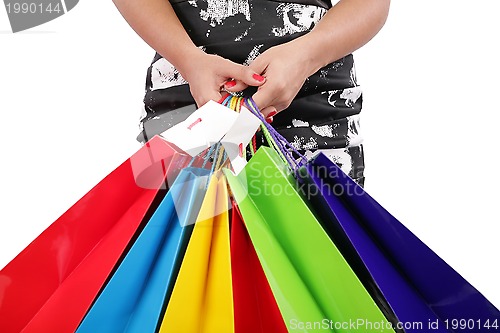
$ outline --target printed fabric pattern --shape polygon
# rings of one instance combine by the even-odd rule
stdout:
[[[207,53],[219,55],[235,62],[248,65],[258,56],[271,47],[292,40],[309,32],[327,12],[331,4],[317,0],[307,0],[288,2],[265,0],[170,0],[171,4],[185,29],[195,44]],[[290,106],[274,117],[273,125],[294,147],[310,156],[320,150],[327,152],[331,155],[335,152],[341,154],[334,158],[344,160],[344,171],[352,176],[352,170],[357,169],[356,179],[362,177],[363,165],[359,166],[346,162],[346,155],[355,150],[357,156],[350,156],[349,161],[356,160],[358,164],[363,162],[362,149],[362,137],[359,130],[359,116],[362,106],[362,91],[357,82],[353,56],[350,54],[324,67],[308,78]],[[136,139],[143,143],[182,120],[182,111],[194,110],[195,102],[190,93],[187,82],[172,64],[156,52],[150,65],[147,70],[143,113],[140,120],[140,133]],[[255,92],[255,88],[249,87],[239,95],[250,96]]]

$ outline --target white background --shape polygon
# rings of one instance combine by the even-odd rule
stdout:
[[[500,74],[498,41],[500,4],[497,0],[393,0],[389,18],[384,28],[369,44],[355,53],[359,82],[365,91],[362,124],[365,138],[367,191],[487,297],[496,307],[500,307],[499,231],[498,158],[500,107],[497,100]],[[100,180],[140,147],[136,140],[146,72],[155,52],[128,26],[111,1],[82,0],[75,8],[62,17],[28,31],[12,34],[5,11],[0,8],[0,146],[0,267],[4,266],[31,241]]]

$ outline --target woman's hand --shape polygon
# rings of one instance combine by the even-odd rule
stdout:
[[[291,103],[303,85],[306,79],[318,69],[314,64],[307,49],[303,47],[301,38],[296,40],[270,48],[255,59],[250,65],[252,69],[266,77],[266,83],[259,87],[258,91],[252,97],[264,116],[271,122],[273,116],[287,108]]]
[[[255,59],[249,67],[266,77],[266,83],[259,87],[258,91],[254,96],[255,102],[265,116],[272,119],[272,115],[288,107],[307,78],[321,68],[351,53],[367,43],[376,35],[385,23],[388,15],[390,0],[340,0],[326,13],[310,32],[287,43],[270,48]],[[244,89],[246,85],[241,82],[230,82],[232,86],[225,85],[227,90],[236,91]]]
[[[271,121],[273,116],[289,106],[301,88],[307,78],[319,69],[309,53],[304,40],[298,39],[293,41],[275,46],[267,50],[257,57],[248,67],[266,78],[265,83],[259,87],[253,98],[263,115]],[[224,86],[229,91],[240,91],[244,89],[249,85],[241,81],[230,82]]]
[[[148,44],[173,65],[188,82],[193,96],[198,107],[211,100],[217,101],[222,97],[221,89],[229,79],[235,79],[247,85],[256,86],[263,84],[265,79],[246,66],[240,65],[219,56],[207,54],[195,45],[179,20],[169,1],[161,0],[113,0],[120,12],[129,24]]]
[[[182,76],[188,81],[191,93],[198,107],[203,105],[210,100],[219,101],[223,95],[221,92],[227,82],[231,80],[235,80],[246,86],[260,86],[265,82],[265,78],[261,76],[254,70],[246,66],[235,63],[229,60],[216,55],[207,54],[200,49],[197,49],[186,56],[186,60],[178,69]]]

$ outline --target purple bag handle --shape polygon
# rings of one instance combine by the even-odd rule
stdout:
[[[277,152],[278,152],[286,164],[295,172],[302,166],[307,162],[307,158],[303,155],[291,144],[270,124],[265,119],[254,101],[251,97],[245,98],[245,103],[248,107],[248,108],[255,116],[261,120],[261,128],[266,138]],[[298,158],[297,160],[294,156],[294,153]]]

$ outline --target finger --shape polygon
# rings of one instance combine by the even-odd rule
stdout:
[[[199,94],[195,94],[197,95],[192,97],[194,98],[198,108],[199,108],[204,105],[211,100],[217,102],[221,100],[222,96],[221,92],[213,91],[206,91],[204,92]]]
[[[222,97],[222,92],[218,91],[214,91],[216,92],[212,92],[207,98],[205,103],[209,101],[213,101],[218,102]]]
[[[265,77],[257,73],[253,70],[248,67],[249,66],[239,65],[234,63],[230,63],[230,65],[226,69],[226,73],[227,77],[234,79],[236,81],[240,81],[244,84],[251,86],[258,86],[262,85],[265,81]]]
[[[259,109],[264,115],[264,110],[268,110],[265,116],[272,110],[278,111],[274,106],[273,102],[275,99],[274,95],[271,93],[270,89],[259,89],[252,97],[255,103]],[[273,107],[270,110],[269,107]]]
[[[269,60],[267,55],[265,52],[259,56],[250,63],[248,67],[252,70],[257,73],[261,73],[262,76],[266,71],[269,64]]]
[[[232,79],[232,80],[226,82],[224,86],[225,90],[232,92],[236,92],[241,91],[247,88],[250,85],[245,84],[243,81],[237,80]]]
[[[261,112],[266,120],[270,118],[272,122],[272,118],[278,113],[277,109],[273,106],[269,106],[261,110]]]

